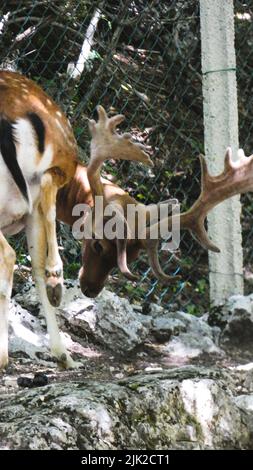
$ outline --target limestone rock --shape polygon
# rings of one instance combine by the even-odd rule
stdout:
[[[253,340],[252,342],[253,334],[253,295],[245,296],[237,295],[231,297],[224,308],[224,313],[228,315],[228,320],[220,338],[220,342],[223,347],[229,350],[235,349],[246,353],[253,354]]]
[[[70,328],[75,329],[79,336],[83,334],[89,334],[97,341],[118,354],[123,354],[134,349],[138,345],[142,344],[145,340],[148,334],[151,323],[151,317],[144,315],[135,311],[128,300],[120,298],[115,294],[104,289],[96,299],[86,299],[78,288],[75,286],[69,289],[64,299],[63,305],[60,311],[63,318],[68,321]]]
[[[205,354],[220,356],[224,355],[224,352],[217,346],[215,341],[216,329],[215,330],[209,326],[205,320],[182,312],[175,312],[168,315],[170,320],[177,321],[177,334],[172,335],[169,342],[166,343],[162,348],[162,350],[167,352],[171,357],[186,359],[190,359],[199,357]]]
[[[253,416],[253,394],[248,394],[250,395],[242,395],[238,396],[235,398],[235,402],[240,409],[245,410],[252,412],[252,418]]]
[[[5,449],[123,449],[223,449],[252,448],[252,436],[241,416],[241,411],[233,398],[233,384],[229,376],[217,370],[189,366],[151,375],[140,374],[117,382],[99,382],[93,381],[65,382],[53,384],[41,389],[29,389],[1,397],[1,414],[0,437],[1,447]]]
[[[198,318],[180,311],[172,312],[160,308],[152,308],[144,315],[127,301],[104,289],[97,299],[88,299],[83,296],[76,282],[68,281],[65,285],[64,301],[57,313],[66,346],[85,358],[87,369],[83,371],[59,371],[56,364],[48,362],[48,340],[44,320],[39,310],[39,303],[34,288],[27,289],[13,298],[10,316],[10,344],[11,366],[8,374],[0,378],[0,440],[2,449],[186,449],[251,449],[253,432],[252,364],[235,365],[228,370],[223,365],[218,368],[207,366],[217,359],[222,362],[225,354],[219,347],[218,340],[221,334],[223,344],[239,347],[236,337],[238,330],[242,341],[249,347],[248,332],[244,332],[244,327],[251,328],[253,297],[235,296],[223,307],[227,324],[221,322],[219,327],[208,324],[207,315]],[[166,369],[166,361],[156,362],[156,356],[149,357],[144,349],[135,356],[135,363],[129,367],[124,361],[134,349],[147,342],[163,357],[179,363],[201,359],[205,366],[189,366]],[[30,371],[32,375],[39,370],[49,376],[49,386],[19,390],[16,379]],[[102,351],[95,349],[92,353],[94,371],[89,371],[89,360],[91,352],[88,348],[91,344],[102,345]],[[23,373],[21,365],[24,355],[27,362]],[[101,366],[106,357],[110,364]],[[229,355],[224,360],[229,362]]]

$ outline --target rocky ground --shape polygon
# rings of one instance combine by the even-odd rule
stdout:
[[[29,283],[13,298],[10,316],[10,366],[0,375],[0,449],[6,449],[246,449],[253,448],[253,296],[235,296],[230,298],[226,305],[215,309],[200,318],[181,312],[169,312],[154,304],[143,315],[141,306],[135,306],[105,289],[96,300],[84,298],[75,282],[67,281],[64,301],[58,312],[59,319],[65,342],[73,357],[84,364],[80,370],[61,371],[48,351],[48,340],[44,322],[34,288]]]

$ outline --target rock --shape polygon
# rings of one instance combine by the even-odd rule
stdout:
[[[9,318],[9,350],[11,355],[17,355],[31,358],[38,361],[38,358],[48,354],[47,348],[48,342],[45,329],[44,329],[40,320],[32,315],[13,300],[10,305]]]
[[[133,308],[127,299],[122,299],[115,294],[104,289],[100,295],[95,299],[89,299],[82,294],[77,281],[65,281],[65,290],[62,304],[58,311],[60,315],[58,317],[61,329],[65,328],[80,338],[87,338],[87,334],[92,340],[105,346],[117,354],[123,354],[128,351],[132,351],[137,346],[143,343],[149,334],[149,329],[151,325],[151,317],[137,312]],[[33,310],[38,303],[35,287],[31,287],[29,292],[26,287],[23,294],[21,293],[15,296],[15,300],[22,296],[22,305],[29,309]],[[41,341],[41,326],[36,323],[36,330]],[[28,317],[35,318],[27,312]],[[29,350],[29,356],[32,357]],[[20,349],[20,345],[16,349]]]
[[[193,358],[205,354],[220,355],[224,354],[214,341],[221,330],[217,327],[211,328],[206,321],[183,312],[169,312],[154,304],[150,304],[150,315],[139,314],[126,299],[122,299],[110,291],[104,290],[95,300],[85,298],[81,293],[78,287],[74,285],[67,291],[61,311],[61,315],[69,324],[69,328],[80,336],[91,335],[92,339],[119,354],[124,354],[133,350],[138,346],[144,343],[147,338],[153,337],[160,342],[169,341],[162,350],[173,357]]]
[[[55,363],[49,363],[48,342],[44,319],[38,312],[39,305],[34,287],[25,291],[22,298],[22,308],[17,302],[17,296],[13,299],[10,314],[10,351],[12,357],[18,356],[18,361],[12,358],[7,376],[0,380],[0,440],[2,449],[98,449],[251,449],[253,444],[253,364],[231,365],[229,356],[223,362],[224,352],[217,346],[222,327],[209,325],[207,315],[198,318],[180,311],[170,312],[152,304],[148,312],[144,315],[127,301],[104,289],[97,299],[89,299],[83,296],[76,282],[68,281],[65,285],[65,294],[62,306],[58,310],[60,326],[67,348],[86,357],[86,370],[60,372]],[[227,323],[221,335],[234,343],[235,327],[241,320],[251,322],[253,297],[235,296],[224,307]],[[227,372],[225,367],[189,366],[166,369],[166,364],[199,361],[212,363],[218,356],[219,364],[228,362],[230,368]],[[144,343],[151,345],[151,354],[148,348],[130,356],[130,352]],[[87,342],[104,346],[97,351],[86,348]],[[19,384],[27,387],[21,390],[16,383],[19,377]],[[91,378],[84,381],[84,374]]]
[[[66,293],[60,313],[64,320],[68,322],[71,329],[81,337],[88,334],[97,342],[112,350],[117,354],[123,354],[132,350],[137,346],[143,343],[148,335],[151,324],[151,317],[136,312],[128,300],[120,298],[115,294],[104,289],[100,295],[95,299],[88,299],[83,296],[77,285],[73,285]]]
[[[152,315],[150,316],[155,317],[162,316],[164,313],[164,309],[163,307],[153,303],[144,303],[143,308],[143,314],[148,315]]]
[[[151,317],[134,312],[132,307],[128,300],[120,298],[112,292],[104,291],[102,295],[100,295],[96,302],[95,309],[97,315],[96,334],[104,344],[115,352],[124,354],[125,352],[133,350],[138,345],[143,344],[149,333],[149,329],[151,324]]]
[[[208,355],[223,356],[224,352],[214,343],[217,335],[217,327],[214,329],[209,326],[206,321],[192,315],[181,312],[173,312],[165,317],[171,321],[174,320],[176,327],[176,335],[174,330],[173,334],[168,342],[161,347],[162,351],[167,353],[170,357],[184,360],[185,361],[208,354]]]
[[[36,316],[39,314],[40,308],[40,304],[35,287],[31,282],[26,282],[23,286],[20,292],[15,295],[14,298],[17,303],[22,307],[25,309],[29,310],[32,314]]]
[[[243,395],[237,396],[234,400],[238,407],[243,410],[249,411],[253,413],[253,394],[248,394],[250,395]],[[253,419],[253,414],[252,417]]]
[[[43,313],[38,310],[35,317],[34,314],[35,304],[39,309],[39,305],[36,291],[34,286],[30,286],[29,292],[26,285],[25,287],[22,302],[23,306],[29,309],[31,306],[32,314],[18,304],[16,300],[22,295],[22,292],[13,297],[11,302],[9,320],[9,347],[10,357],[29,358],[35,362],[47,366],[57,368],[57,361],[52,356],[49,349],[48,338],[45,319]],[[78,343],[72,340],[70,334],[66,332],[61,332],[61,335],[66,346],[71,350],[82,354],[83,350],[82,346]]]
[[[253,295],[245,296],[237,295],[231,297],[224,307],[224,313],[228,315],[228,320],[224,329],[221,334],[220,343],[224,348],[231,351],[232,350],[243,352],[252,355],[253,351],[253,340],[252,342],[253,334]]]
[[[141,374],[115,382],[82,381],[76,382],[70,381],[52,384],[41,389],[27,389],[1,397],[1,420],[0,433],[1,447],[7,449],[38,449],[42,450],[63,449],[101,450],[106,449],[232,449],[252,449],[252,435],[242,418],[242,411],[233,398],[234,386],[230,376],[217,369],[212,369],[189,366],[170,370],[155,374]]]
[[[229,313],[224,311],[224,305],[216,305],[218,306],[213,306],[210,310],[209,314],[207,314],[207,318],[206,319],[208,323],[211,327],[215,327],[224,328],[226,325],[229,317]]]
[[[154,304],[149,304],[150,315],[144,315],[137,310],[125,299],[119,297],[113,293],[104,289],[100,295],[95,299],[86,298],[82,293],[77,282],[65,281],[65,291],[62,305],[58,310],[61,329],[66,330],[72,335],[85,341],[89,338],[96,344],[100,344],[108,349],[112,350],[114,354],[122,355],[133,350],[148,340],[166,344],[162,347],[162,351],[173,358],[182,358],[186,360],[206,354],[215,355],[222,355],[223,353],[216,343],[220,332],[218,327],[212,327],[203,319],[181,312],[169,312]],[[29,290],[25,289],[22,300],[23,306],[34,309],[36,305],[36,293],[34,287]],[[40,344],[45,345],[45,329],[42,335],[41,326],[37,322],[36,329]],[[30,357],[36,356],[36,350],[27,352]],[[15,350],[25,349],[21,342]],[[67,343],[72,342],[67,337]],[[27,313],[30,318],[35,318]]]
[[[168,315],[164,316],[155,318],[152,322],[151,332],[158,341],[160,341],[165,342],[165,341],[170,339],[172,335],[177,336],[181,332],[185,332],[186,330],[186,325],[180,320],[176,318],[172,318]]]
[[[253,369],[249,369],[251,370],[247,370],[245,380],[245,387],[247,388],[249,392],[253,392]],[[252,363],[251,364],[252,366]]]
[[[223,310],[223,313],[233,314],[236,310],[241,309],[245,311],[250,312],[252,311],[252,306],[253,296],[252,294],[248,296],[238,295],[231,296],[226,303]]]

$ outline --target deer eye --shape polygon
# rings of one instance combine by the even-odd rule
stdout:
[[[95,241],[93,245],[93,248],[95,252],[99,255],[102,254],[103,250],[103,247],[99,241]]]

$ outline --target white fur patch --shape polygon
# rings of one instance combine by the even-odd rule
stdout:
[[[38,146],[36,137],[34,131],[33,127],[29,120],[21,118],[16,121],[14,125],[15,136],[17,143],[17,155],[18,161],[23,173],[26,178],[30,179],[35,172],[43,173],[50,167],[53,157],[53,151],[51,145],[47,146],[44,152],[39,158],[39,165],[38,162]]]
[[[20,219],[28,212],[28,208],[27,203],[24,199],[18,188],[14,182],[8,169],[0,153],[0,228],[10,226],[15,222]]]
[[[59,111],[57,111],[56,114],[57,116],[62,117],[62,113]]]
[[[38,164],[36,168],[38,172],[43,173],[51,167],[51,165],[53,158],[53,149],[51,144],[48,144],[46,147],[44,152],[40,159],[40,163]]]
[[[17,158],[18,162],[26,181],[33,181],[34,174],[42,175],[51,165],[53,157],[53,150],[51,145],[48,144],[43,154],[39,154],[37,140],[32,125],[28,119],[19,118],[13,126],[16,142]],[[28,185],[29,208],[18,188],[14,183],[9,171],[6,166],[0,153],[0,227],[5,227],[21,219],[28,211],[31,212],[33,205],[39,196],[40,190],[40,177],[37,183]]]

